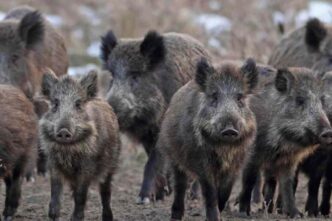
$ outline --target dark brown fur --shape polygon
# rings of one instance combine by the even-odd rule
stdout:
[[[186,188],[187,176],[194,176],[200,182],[205,201],[207,220],[220,220],[219,214],[224,208],[227,201],[235,179],[243,162],[245,156],[255,137],[256,127],[255,117],[248,107],[246,96],[250,94],[257,81],[257,74],[255,64],[251,62],[248,69],[238,67],[229,63],[224,63],[215,70],[202,61],[198,65],[196,79],[189,82],[176,92],[165,115],[157,145],[158,151],[164,155],[173,169],[175,181],[174,190],[175,197],[172,208],[172,220],[180,220],[184,214],[184,195]],[[239,133],[238,137],[231,141],[223,140],[223,131],[230,127],[234,127]],[[219,99],[216,104],[219,111],[215,113],[209,105],[211,93],[217,89]],[[237,100],[238,93],[243,93],[243,100]]]
[[[42,32],[41,36],[35,36],[37,42],[33,46],[32,48],[26,48],[25,54],[21,54],[18,56],[24,56],[27,61],[27,66],[24,74],[26,79],[18,79],[18,82],[10,82],[15,85],[16,85],[24,91],[27,96],[32,98],[39,89],[43,73],[45,72],[45,68],[51,68],[56,75],[60,76],[66,73],[68,66],[68,62],[67,51],[62,37],[42,15],[40,21]],[[9,11],[5,18],[0,24],[0,29],[1,49],[5,49],[9,47],[24,47],[24,43],[22,43],[19,34],[17,30],[21,20],[28,14],[37,11],[29,6],[22,6]],[[38,20],[33,22],[38,23]],[[3,41],[9,41],[6,43]]]
[[[72,218],[74,220],[83,220],[84,216],[84,209],[88,188],[91,183],[99,183],[103,209],[103,220],[113,220],[113,216],[110,207],[110,184],[118,164],[120,148],[118,126],[117,119],[111,107],[104,101],[95,97],[97,93],[97,77],[96,73],[91,73],[79,82],[67,76],[57,79],[51,75],[45,75],[43,82],[43,93],[51,101],[52,109],[45,114],[41,120],[40,125],[40,129],[41,143],[48,156],[51,175],[51,200],[49,213],[49,217],[54,220],[60,217],[60,197],[62,190],[62,185],[63,181],[68,181],[74,193],[75,208]],[[64,143],[60,142],[57,137],[58,130],[65,128],[73,134],[70,142]],[[55,110],[54,103],[57,98],[60,106]],[[77,109],[73,109],[77,106],[78,99],[82,106]]]
[[[301,214],[296,208],[293,196],[292,183],[296,168],[300,161],[312,153],[318,147],[320,142],[330,142],[330,139],[323,136],[326,132],[331,133],[331,126],[321,104],[320,79],[316,77],[311,70],[304,68],[291,68],[283,70],[278,70],[274,81],[269,84],[266,84],[264,89],[253,98],[251,107],[256,116],[258,128],[254,151],[245,167],[243,176],[242,191],[240,195],[240,211],[250,213],[250,206],[251,192],[261,168],[265,174],[265,184],[266,188],[264,192],[265,200],[265,205],[269,205],[269,212],[273,211],[274,204],[273,200],[276,183],[279,182],[283,200],[283,212],[293,217]]]
[[[170,33],[160,34],[154,31],[148,32],[144,38],[134,39],[122,39],[118,40],[110,30],[102,39],[101,57],[103,61],[103,66],[112,73],[112,85],[107,96],[108,101],[113,108],[118,118],[120,129],[123,133],[127,134],[142,144],[150,158],[145,167],[143,184],[142,184],[138,199],[138,203],[147,203],[152,193],[153,186],[150,172],[152,169],[150,165],[154,159],[154,151],[162,119],[172,97],[175,92],[192,78],[195,71],[197,59],[203,56],[210,60],[211,58],[209,54],[200,42],[188,35],[176,33]]]
[[[21,193],[21,186],[28,164],[31,163],[33,156],[36,151],[37,131],[37,117],[34,112],[33,105],[20,90],[8,85],[0,85],[0,135],[0,177],[5,180],[7,190],[4,214],[5,219],[13,217],[18,206]]]
[[[298,67],[302,67],[313,68],[319,71],[325,71],[332,70],[332,63],[330,58],[331,54],[332,46],[332,27],[319,21],[319,20],[314,18],[308,21],[305,26],[295,30],[285,35],[278,45],[275,48],[269,59],[268,64],[273,66],[277,68]]]

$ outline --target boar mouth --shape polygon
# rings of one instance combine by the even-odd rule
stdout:
[[[61,139],[56,136],[56,133],[53,125],[50,126],[48,121],[44,121],[44,122],[41,127],[41,132],[44,137],[45,138],[50,141],[65,145],[71,145],[85,140],[89,138],[92,133],[93,135],[94,128],[93,126],[89,124],[85,125],[78,125],[75,129],[73,133],[71,138],[65,139]]]
[[[317,135],[308,128],[306,128],[308,127],[304,128],[304,133],[299,134],[298,131],[294,131],[286,128],[281,129],[280,132],[283,137],[287,140],[296,144],[300,144],[301,146],[305,146],[319,144],[319,140]]]
[[[208,144],[209,143],[215,145],[223,143],[228,144],[235,144],[240,142],[241,140],[240,136],[222,136],[219,134],[216,135],[216,134],[208,132],[206,129],[201,129],[201,134],[202,136]]]

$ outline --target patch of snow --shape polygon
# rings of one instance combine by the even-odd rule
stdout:
[[[0,20],[3,20],[5,17],[6,15],[7,14],[1,11],[0,12]]]
[[[89,47],[87,49],[87,54],[90,56],[94,57],[98,57],[100,54],[100,42],[98,41],[91,43]]]
[[[301,26],[310,18],[316,17],[317,18],[326,23],[332,23],[332,3],[325,1],[310,1],[308,5],[308,8],[299,12],[295,19],[296,19],[296,24],[297,26]]]
[[[68,73],[71,76],[77,76],[75,77],[86,74],[90,71],[93,70],[99,70],[99,67],[97,65],[93,64],[88,64],[84,66],[70,67],[69,66]]]
[[[273,13],[273,20],[274,24],[283,24],[287,21],[286,20],[285,14],[279,11],[277,11]]]
[[[229,31],[231,28],[231,21],[227,18],[223,16],[215,14],[201,14],[195,18],[195,23],[196,23],[200,25],[210,34],[218,35],[219,34],[225,31]]]
[[[220,49],[222,46],[219,40],[213,37],[208,40],[208,45],[213,48],[218,49]]]
[[[84,5],[83,5],[79,7],[79,10],[81,14],[82,15],[87,18],[85,19],[90,22],[93,25],[97,25],[101,24],[101,20],[98,16],[96,12],[92,9],[91,8]]]
[[[46,18],[53,26],[57,27],[61,27],[64,23],[63,18],[57,15],[53,15],[49,14],[45,16],[47,17]]]

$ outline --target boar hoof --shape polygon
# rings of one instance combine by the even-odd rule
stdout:
[[[251,215],[246,212],[239,212],[239,218],[246,218],[251,217],[249,216]]]
[[[144,198],[138,197],[136,201],[136,204],[142,205],[146,205],[150,204],[150,199],[147,197],[142,197]]]
[[[13,217],[11,216],[6,216],[8,217],[4,217],[4,221],[12,221],[13,219]]]
[[[324,216],[328,216],[330,212],[330,206],[328,205],[321,205],[320,210],[321,214]]]
[[[4,221],[12,221],[13,220],[13,216],[6,216],[8,217],[4,217]]]
[[[303,215],[298,209],[294,209],[294,210],[288,213],[290,218],[302,218],[303,216]]]

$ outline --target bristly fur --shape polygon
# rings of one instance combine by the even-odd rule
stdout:
[[[251,58],[248,58],[243,65],[241,69],[241,70],[245,75],[246,79],[247,77],[247,81],[249,92],[250,92],[255,88],[258,82],[258,71],[257,69],[255,60]]]
[[[326,36],[327,35],[327,31],[322,23],[316,18],[312,18],[314,19],[310,19],[306,24],[305,42],[313,49],[316,50],[318,50],[321,42]]]
[[[203,91],[205,90],[205,85],[208,78],[211,75],[215,72],[214,68],[209,65],[207,59],[203,57],[197,64],[197,69],[196,73],[195,78],[196,83],[200,86]]]
[[[35,46],[35,44],[42,41],[44,37],[44,25],[42,16],[38,11],[34,11],[25,15],[21,21],[19,27],[19,34],[22,39],[26,44],[28,48]]]
[[[290,73],[288,69],[279,69],[278,68],[277,73],[275,80],[275,86],[278,91],[282,92],[286,92],[288,90],[290,85],[294,78],[292,74],[293,73]]]
[[[141,45],[140,46],[140,52],[141,52],[143,56],[150,60],[150,66],[153,67],[165,58],[166,50],[164,44],[163,36],[161,36],[158,32],[154,31],[149,31],[146,35]]]
[[[105,35],[101,37],[101,49],[100,47],[101,52],[100,57],[104,64],[106,64],[108,60],[109,56],[111,53],[113,49],[117,44],[117,39],[112,30],[109,30]]]

